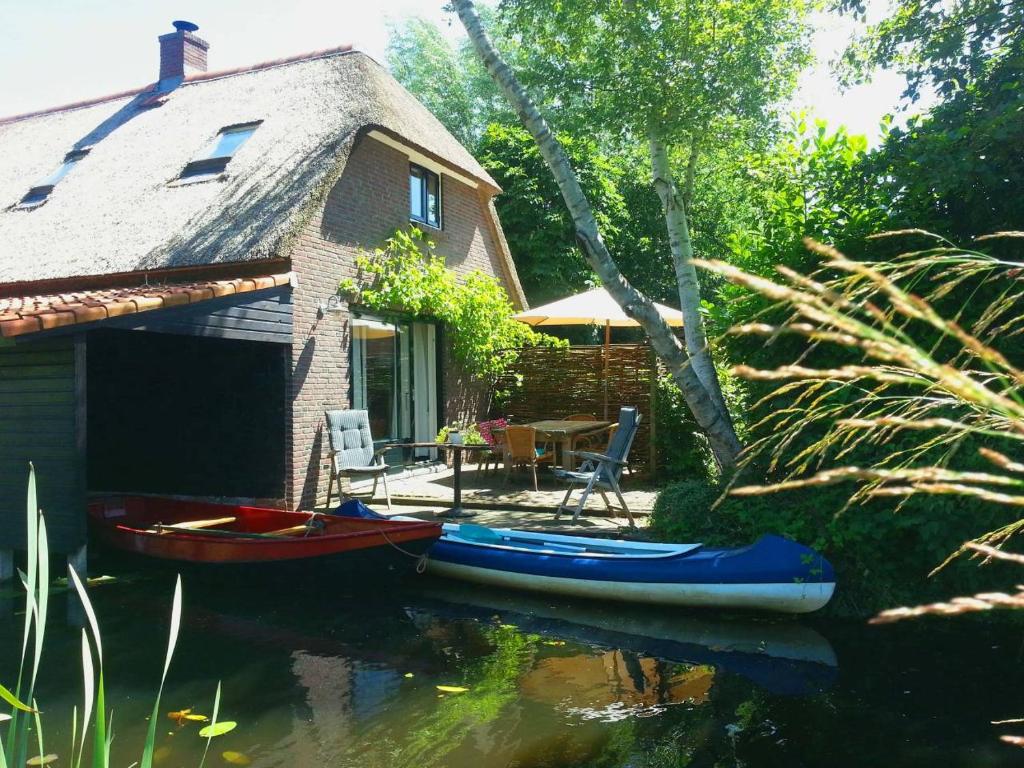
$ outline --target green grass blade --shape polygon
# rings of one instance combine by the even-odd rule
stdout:
[[[35,710],[21,701],[8,689],[2,685],[0,685],[0,698],[12,705],[12,706],[25,712],[34,712]]]
[[[113,721],[113,717],[114,715],[113,710],[111,710],[108,723],[107,731],[107,735],[104,752],[104,765],[109,766],[111,747],[114,738]]]
[[[211,718],[210,727],[211,729],[215,727],[217,723],[221,693],[221,681],[218,681]],[[211,732],[211,735],[207,737],[207,741],[199,767],[203,768],[213,736]]]
[[[102,661],[100,661],[96,697],[96,715],[95,719],[92,768],[108,768],[107,751],[108,747],[107,740],[107,725],[105,709],[105,691]]]
[[[70,579],[74,586],[78,594],[92,631],[93,642],[95,643],[97,657],[101,674],[102,672],[102,649],[98,621],[94,610],[89,599],[85,588],[77,573],[73,567],[69,564],[68,568]]]
[[[33,698],[34,715],[37,737],[38,754],[41,763],[46,753],[44,747],[43,729],[37,703]]]
[[[86,630],[83,627],[81,641],[82,645],[83,689],[84,695],[82,727],[75,764],[76,768],[80,767],[84,751],[84,746],[94,702],[94,691],[95,683],[91,649],[89,644]]]
[[[26,592],[26,607],[23,628],[23,640],[15,693],[21,697],[23,676],[29,639],[37,618],[36,594],[38,559],[37,547],[38,541],[38,507],[34,466],[30,461],[26,500],[26,524],[27,574],[19,574]],[[22,748],[27,727],[16,708],[11,711],[12,717],[8,731],[8,740],[6,747],[5,762],[15,765],[21,765],[19,754]]]
[[[71,734],[69,750],[69,765],[76,766],[80,764],[75,762],[77,735],[77,713],[78,715],[77,705],[73,705],[71,724]]]
[[[29,698],[32,698],[41,660],[45,632],[48,603],[49,579],[49,555],[47,529],[44,516],[41,511],[38,516],[37,539],[38,568],[37,581],[38,590],[36,623],[34,632],[35,638],[35,651],[31,679],[29,687]]]
[[[29,475],[27,491],[26,518],[27,567],[26,582],[27,599],[31,600],[34,606],[36,591],[38,560],[37,548],[38,544],[38,507],[34,466],[30,461],[29,466]],[[22,646],[21,665],[23,669],[28,645],[28,641],[32,626],[32,619],[35,611],[30,611],[27,604]],[[21,677],[19,672],[19,689]]]
[[[182,595],[180,574],[178,575],[172,605],[171,620],[164,668],[151,716],[140,764],[140,768],[152,768],[156,734],[156,729],[162,692],[171,661],[173,656],[180,628]]]

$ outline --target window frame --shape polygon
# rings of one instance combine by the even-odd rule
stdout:
[[[414,170],[422,174],[420,201],[421,210],[424,212],[422,218],[413,214],[412,199],[412,189],[410,183],[409,196],[409,215],[410,221],[438,230],[443,230],[444,217],[443,212],[443,186],[442,181],[443,175],[415,162],[409,162],[409,179],[413,177]],[[437,196],[437,223],[431,221],[429,217],[429,190],[431,177],[436,180]]]
[[[78,162],[89,154],[91,147],[73,150],[65,154],[60,166],[41,181],[29,188],[28,192],[12,207],[16,210],[24,210],[28,211],[36,209],[48,202],[56,185],[70,173]]]
[[[228,165],[238,151],[252,136],[262,123],[262,120],[233,124],[220,128],[211,141],[205,146],[201,156],[188,162],[174,181],[185,183],[191,183],[210,180],[225,172]],[[230,133],[241,133],[246,131],[248,135],[228,154],[214,154],[223,136]]]

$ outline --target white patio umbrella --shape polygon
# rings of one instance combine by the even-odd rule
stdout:
[[[605,418],[608,418],[608,352],[610,345],[610,332],[612,327],[639,327],[639,323],[628,316],[604,288],[597,288],[518,313],[514,316],[516,320],[535,327],[563,325],[599,325],[605,328],[603,353],[604,369],[604,400]],[[655,308],[668,325],[679,328],[683,325],[682,312],[654,302]]]

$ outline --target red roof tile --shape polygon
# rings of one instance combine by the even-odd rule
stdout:
[[[91,289],[78,292],[5,298],[0,298],[0,337],[8,338],[64,326],[98,321],[112,317],[198,303],[222,296],[255,291],[290,284],[291,276],[287,273],[229,280],[196,281],[103,289]]]

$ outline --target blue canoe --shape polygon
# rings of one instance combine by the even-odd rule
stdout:
[[[826,605],[835,590],[834,568],[822,555],[803,545],[775,535],[765,535],[749,546],[736,548],[713,548],[698,544],[658,544],[528,532],[466,524],[444,524],[442,537],[428,551],[426,569],[428,573],[499,587],[603,600],[616,600],[640,604],[750,609],[791,613],[808,613]],[[358,502],[349,501],[337,512],[361,516],[378,514]]]

